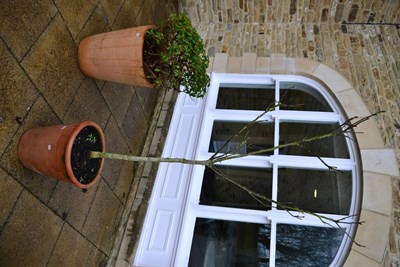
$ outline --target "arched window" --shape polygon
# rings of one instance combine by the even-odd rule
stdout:
[[[358,151],[354,136],[347,134],[344,136],[335,136],[309,143],[281,148],[255,155],[222,162],[218,166],[216,172],[208,168],[196,166],[193,170],[177,257],[177,262],[192,266],[338,266],[343,263],[350,248],[356,227],[360,208],[361,182],[358,161]],[[299,76],[280,76],[219,74],[214,76],[204,104],[203,117],[196,153],[196,159],[207,159],[216,151],[244,154],[301,140],[306,137],[318,136],[332,131],[345,122],[346,118],[332,95],[321,85],[310,79]],[[227,141],[267,109],[271,109],[245,132],[231,140],[228,146],[222,147]],[[307,211],[334,219],[344,219],[341,225],[298,210]],[[264,196],[272,201],[260,201],[255,194]],[[225,176],[237,183],[229,182]]]
[[[163,157],[178,157],[192,159],[209,159],[215,152],[224,153],[247,154],[264,149],[261,153],[220,162],[215,170],[198,165],[162,163],[159,167],[135,259],[134,266],[304,266],[340,266],[345,261],[356,231],[361,201],[361,177],[359,151],[354,137],[350,132],[344,136],[334,136],[314,142],[293,146],[286,145],[304,138],[316,136],[332,131],[346,121],[346,117],[335,99],[325,87],[313,80],[301,76],[283,75],[212,74],[210,87],[204,99],[192,99],[183,93],[178,97],[163,153]],[[250,123],[245,135],[238,135],[225,146],[225,142]],[[337,224],[328,219],[322,219],[314,214],[342,221]],[[266,150],[277,146],[282,146],[278,149]],[[251,123],[258,117],[257,123]]]

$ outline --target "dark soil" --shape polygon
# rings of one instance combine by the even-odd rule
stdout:
[[[147,34],[145,34],[143,48],[143,64],[145,76],[150,83],[154,83],[156,79],[155,72],[156,74],[155,68],[160,65],[158,62],[159,59],[157,55],[160,52],[158,51],[159,47],[154,44],[154,40]]]
[[[78,181],[82,184],[88,184],[94,179],[98,172],[100,165],[101,159],[91,159],[89,156],[91,151],[102,151],[102,144],[100,136],[98,132],[93,126],[88,126],[83,128],[77,136],[73,144],[71,154],[71,163],[73,172]]]

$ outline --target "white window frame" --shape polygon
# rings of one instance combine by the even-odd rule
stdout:
[[[332,108],[334,112],[310,112],[277,110],[267,113],[262,119],[267,120],[304,121],[305,117],[308,121],[325,122],[334,122],[343,123],[346,117],[338,103],[330,92],[320,84],[308,78],[294,75],[267,75],[245,74],[216,74],[212,73],[210,86],[206,96],[203,100],[203,111],[198,142],[196,147],[195,159],[209,159],[212,154],[208,150],[214,120],[251,121],[261,112],[216,109],[216,102],[220,83],[255,84],[275,84],[279,86],[279,82],[298,82],[308,85],[320,92]],[[186,202],[184,208],[183,217],[174,260],[174,266],[187,266],[189,259],[192,239],[196,218],[200,217],[265,224],[271,222],[271,244],[275,244],[276,236],[276,224],[281,223],[316,226],[325,226],[321,220],[311,215],[298,214],[304,216],[303,220],[296,219],[287,212],[274,208],[268,211],[250,210],[233,208],[206,206],[199,205],[199,200],[204,170],[204,166],[193,166],[190,179]],[[278,155],[276,150],[272,156],[253,156],[227,161],[221,164],[257,167],[272,167],[273,173],[273,199],[277,199],[277,171],[279,167],[304,167],[314,169],[326,170],[327,166],[317,158],[310,157]],[[352,170],[352,187],[353,191],[350,212],[355,217],[349,218],[340,225],[346,232],[348,236],[354,236],[357,225],[350,222],[357,221],[361,203],[361,177],[357,144],[351,143],[347,137],[350,159],[323,158],[324,162],[341,170]],[[331,266],[343,265],[353,241],[345,235],[338,252]],[[271,245],[270,262],[273,267],[275,252],[275,246]],[[279,135],[279,123],[275,123],[275,136]],[[343,218],[343,215],[329,215],[333,218]],[[278,145],[278,141],[275,137],[275,145]],[[279,101],[279,93],[275,97]],[[296,216],[296,211],[291,213]]]

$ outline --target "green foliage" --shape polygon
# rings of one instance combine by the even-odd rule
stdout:
[[[93,143],[96,143],[97,139],[96,138],[93,134],[89,134],[87,138],[86,137],[86,141]]]
[[[208,65],[208,56],[206,56],[204,45],[201,38],[191,23],[190,19],[185,14],[172,14],[167,20],[155,26],[146,33],[144,51],[144,61],[146,74],[149,81],[157,85],[161,85],[178,90],[180,85],[184,86],[184,92],[194,97],[203,97],[206,92],[206,87],[209,85],[210,79],[206,72]]]

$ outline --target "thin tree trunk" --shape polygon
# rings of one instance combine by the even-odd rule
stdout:
[[[211,163],[210,162],[209,160],[192,160],[181,158],[171,158],[151,157],[137,156],[121,154],[114,153],[100,152],[92,151],[90,155],[91,158],[105,158],[112,159],[129,161],[142,162],[148,162],[159,163],[163,162],[172,163],[179,163],[184,164],[201,165],[207,166]]]

